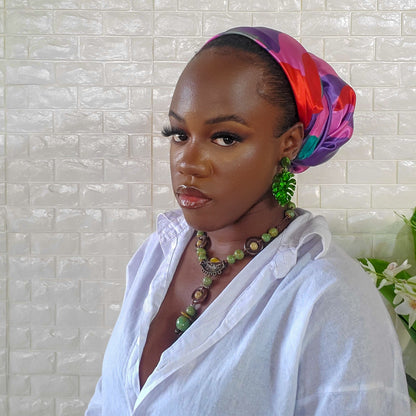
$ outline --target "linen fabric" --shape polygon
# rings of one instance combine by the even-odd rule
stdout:
[[[300,43],[287,34],[266,27],[237,27],[217,35],[209,41],[228,34],[238,34],[252,39],[270,54],[282,68],[288,79],[293,91],[300,121],[304,124],[305,135],[302,147],[298,155],[292,162],[292,170],[297,173],[304,171],[310,166],[315,166],[327,161],[338,151],[339,147],[346,143],[351,137],[353,132],[353,113],[355,106],[356,97],[353,89],[337,75],[333,68],[326,62],[313,54],[306,51]]]
[[[278,415],[287,416],[410,415],[409,401],[399,345],[390,318],[374,285],[358,264],[333,243],[325,219],[297,209],[299,216],[242,270],[181,337],[163,353],[157,367],[140,390],[139,383],[139,364],[150,323],[160,307],[182,254],[193,232],[179,212],[175,211],[158,216],[158,229],[134,255],[127,268],[127,284],[122,308],[105,353],[101,377],[87,411],[86,416],[110,415],[159,416]]]

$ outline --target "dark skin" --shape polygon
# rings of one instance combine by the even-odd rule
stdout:
[[[299,151],[303,137],[303,127],[301,123],[297,123],[279,137],[275,137],[276,125],[282,110],[268,102],[257,93],[262,77],[262,68],[252,64],[254,57],[244,52],[225,49],[211,49],[201,53],[189,63],[180,77],[173,96],[169,115],[173,132],[171,140],[171,171],[173,190],[178,190],[181,186],[192,187],[203,195],[195,206],[190,207],[187,201],[195,199],[177,193],[177,200],[189,225],[195,229],[207,231],[211,242],[208,254],[222,259],[243,247],[247,237],[260,235],[284,219],[284,209],[278,205],[271,194],[270,187],[273,178],[280,168],[279,163],[284,156],[293,159]],[[139,367],[140,383],[142,387],[159,362],[161,354],[178,339],[174,331],[175,321],[180,313],[190,302],[191,293],[202,283],[202,273],[195,251],[195,238],[192,238],[186,247],[166,295],[157,314],[151,323]],[[246,258],[228,267],[212,286],[209,299],[198,312],[199,317],[250,260]]]

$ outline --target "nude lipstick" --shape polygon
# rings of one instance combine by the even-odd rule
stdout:
[[[195,209],[203,207],[207,205],[211,200],[211,199],[195,187],[191,187],[182,185],[177,188],[176,192],[177,198],[179,204],[182,208]]]

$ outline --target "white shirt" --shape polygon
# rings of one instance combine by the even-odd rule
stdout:
[[[139,382],[139,364],[150,323],[161,305],[184,249],[193,233],[180,213],[176,211],[158,216],[158,229],[134,255],[127,268],[127,285],[122,308],[106,350],[101,377],[85,415],[184,416],[278,415],[333,416],[345,415],[386,416],[410,416],[409,400],[399,344],[389,316],[373,283],[357,263],[332,243],[327,224],[322,217],[314,217],[306,211],[298,210],[300,216],[241,271],[177,341],[163,353],[157,366],[140,391]]]

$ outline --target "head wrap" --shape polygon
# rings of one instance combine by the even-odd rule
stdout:
[[[353,132],[353,113],[355,105],[355,94],[352,88],[340,78],[328,63],[305,50],[303,46],[293,38],[286,34],[272,29],[261,27],[237,27],[215,36],[209,42],[220,36],[231,34],[237,34],[250,38],[267,51],[280,64],[288,79],[293,91],[300,121],[304,124],[305,135],[301,149],[297,156],[292,162],[292,171],[299,173],[305,170],[310,166],[315,166],[327,161],[337,152],[338,148],[348,141],[351,137]]]

